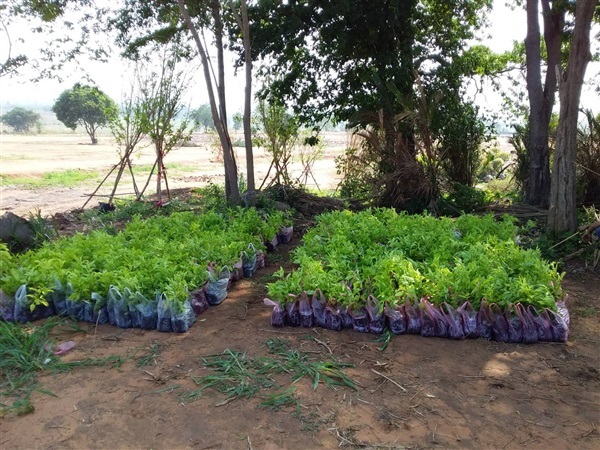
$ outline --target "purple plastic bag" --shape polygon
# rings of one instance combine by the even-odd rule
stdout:
[[[256,254],[256,270],[260,269],[265,267],[266,261],[266,255],[263,251],[258,250]]]
[[[449,304],[444,302],[440,307],[440,312],[444,317],[448,327],[447,329],[448,337],[452,339],[460,340],[465,338],[465,334],[462,321],[461,315]]]
[[[243,278],[244,274],[243,261],[241,256],[240,255],[240,259],[233,264],[231,274],[231,280],[232,282],[236,282]]]
[[[516,313],[516,308],[514,309],[509,305],[504,312],[504,316],[506,320],[508,327],[508,342],[515,343],[519,343],[523,342],[523,326],[522,321],[520,315]]]
[[[465,301],[457,310],[457,312],[460,316],[462,321],[463,330],[465,337],[470,338],[475,338],[479,337],[478,328],[478,321],[477,317],[478,313],[474,309],[469,301]]]
[[[277,327],[283,327],[285,323],[285,311],[280,304],[267,298],[264,299],[264,304],[273,307],[271,318],[271,322],[272,326]]]
[[[392,308],[387,302],[384,307],[384,314],[387,319],[391,332],[396,335],[403,334],[407,333],[406,316],[403,305],[401,305],[396,309]]]
[[[539,313],[534,306],[530,305],[526,308],[533,318],[534,323],[537,331],[538,339],[540,341],[550,342],[554,339],[552,331],[551,320],[546,309]]]
[[[489,340],[493,339],[493,326],[494,318],[491,310],[489,304],[485,301],[481,301],[480,309],[477,315],[477,331],[479,336],[484,339]]]
[[[206,297],[205,289],[205,285],[200,288],[196,289],[190,293],[190,303],[195,314],[197,316],[208,309],[209,305],[208,301]]]
[[[378,300],[373,296],[369,295],[366,302],[366,308],[369,319],[369,329],[372,333],[379,334],[383,333],[385,326],[385,318],[382,312],[379,311],[380,304]]]
[[[352,324],[354,331],[361,332],[369,332],[369,320],[367,312],[365,308],[355,309],[349,306],[348,313],[352,319]]]
[[[277,235],[278,243],[281,244],[287,244],[292,241],[293,233],[293,226],[288,226],[290,227],[281,227],[281,228]]]
[[[307,295],[305,291],[303,291],[300,298],[299,305],[300,316],[301,322],[300,322],[302,327],[313,327],[313,311]]]
[[[353,328],[352,318],[349,313],[347,308],[345,307],[340,307],[339,310],[342,322],[342,327],[345,328]]]
[[[342,318],[338,307],[328,304],[325,309],[325,328],[336,331],[341,331],[343,327]]]
[[[407,333],[412,334],[421,334],[422,320],[421,316],[420,309],[414,307],[411,303],[409,299],[406,299],[404,306],[404,310],[406,314]]]
[[[422,326],[421,327],[421,336],[428,337],[448,337],[448,324],[443,314],[431,303],[426,298],[422,298],[420,302],[419,308],[421,311]]]
[[[566,342],[568,338],[569,330],[568,323],[564,316],[559,309],[558,313],[551,310],[547,309],[547,313],[550,319],[551,328],[554,342]],[[563,305],[561,308],[565,311],[567,310],[563,303]]]
[[[290,293],[289,297],[293,299],[292,301],[288,301],[285,306],[286,316],[286,324],[292,326],[297,327],[301,325],[301,319],[299,303],[298,297]]]
[[[493,320],[492,325],[493,333],[493,337],[495,341],[502,342],[509,342],[509,326],[507,321],[501,309],[498,304],[492,303],[490,306],[490,310],[492,314]]]
[[[538,335],[533,316],[531,314],[524,306],[522,303],[518,303],[515,307],[516,314],[520,316],[523,331],[522,335],[523,339],[523,343],[534,343],[538,341]]]
[[[265,243],[267,250],[272,252],[275,251],[278,244],[278,238],[276,234],[271,240]]]
[[[311,302],[313,313],[313,321],[315,326],[326,328],[326,316],[325,309],[327,302],[322,292],[318,289],[316,289],[312,297]]]

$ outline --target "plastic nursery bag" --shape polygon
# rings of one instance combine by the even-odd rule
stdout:
[[[227,296],[227,290],[230,281],[231,273],[228,267],[224,266],[217,276],[213,268],[209,266],[208,271],[209,281],[206,285],[205,292],[209,305],[219,305]]]
[[[15,303],[15,298],[6,294],[0,289],[0,320],[10,322],[14,321]]]
[[[207,298],[206,299],[205,285],[190,292],[190,303],[195,314],[197,316],[204,312],[209,308],[209,304]]]
[[[348,312],[352,319],[352,323],[354,331],[363,332],[369,332],[369,318],[367,312],[365,308],[360,308],[354,309],[353,307],[349,307]]]
[[[492,326],[494,319],[492,312],[489,305],[486,301],[481,301],[480,309],[477,315],[477,331],[479,336],[484,339],[489,340],[493,339],[493,330]]]
[[[373,296],[369,295],[366,302],[366,308],[369,319],[369,329],[372,333],[379,334],[383,333],[385,326],[385,317],[380,310],[380,305],[378,300]]]
[[[565,306],[557,303],[558,313],[551,310],[547,310],[551,323],[551,328],[553,337],[553,341],[558,342],[567,342],[569,330],[568,325],[569,316]],[[566,313],[566,319],[565,316],[565,311]]]
[[[138,291],[134,294],[130,295],[129,300],[130,298],[129,308],[132,319],[132,326],[147,330],[157,329],[158,314],[157,309],[157,301],[156,296],[152,299],[148,299]]]
[[[386,317],[389,324],[390,330],[394,335],[404,334],[407,332],[406,319],[404,309],[402,305],[397,309],[392,308],[388,303],[386,303],[383,312]]]
[[[272,252],[275,251],[278,244],[278,238],[276,234],[271,240],[265,243],[267,250]]]
[[[523,343],[534,343],[538,341],[538,336],[533,317],[529,311],[527,311],[523,304],[519,303],[515,307],[516,314],[520,317],[522,326],[522,333]]]
[[[31,313],[31,321],[35,321],[41,319],[50,317],[56,315],[54,307],[51,296],[47,295],[44,299],[47,304],[38,304]]]
[[[256,268],[257,270],[265,267],[266,263],[266,257],[265,253],[259,250],[256,254]]]
[[[286,320],[285,322],[287,325],[297,327],[301,325],[301,320],[299,302],[298,297],[292,294],[289,294],[289,299],[285,306]]]
[[[460,315],[462,323],[464,335],[468,338],[474,338],[479,337],[478,328],[478,321],[477,317],[478,313],[474,309],[468,300],[458,307],[457,312]]]
[[[68,296],[66,300],[67,311],[67,315],[71,317],[75,318],[79,321],[84,321],[85,315],[85,304],[83,300],[77,299],[73,299],[72,296]]]
[[[129,308],[126,300],[115,286],[110,286],[108,293],[107,307],[110,323],[120,328],[132,328],[132,323]]]
[[[340,316],[342,321],[342,327],[346,329],[348,328],[352,328],[353,327],[352,318],[348,312],[347,308],[343,306],[342,305],[339,309]]]
[[[32,321],[32,317],[30,308],[30,304],[27,297],[27,289],[26,285],[21,285],[17,291],[15,295],[14,314],[14,319],[16,322],[23,323]]]
[[[544,341],[549,342],[553,340],[551,324],[550,318],[546,310],[543,310],[540,314],[533,305],[528,305],[527,310],[533,318],[537,333],[539,341]]]
[[[196,317],[190,303],[189,299],[187,299],[182,302],[178,301],[171,302],[171,325],[174,332],[178,332],[180,333],[188,331],[195,321]]]
[[[244,275],[243,272],[243,262],[241,254],[240,257],[232,266],[231,277],[231,282],[236,282],[242,279]]]
[[[67,299],[73,292],[73,288],[70,283],[66,283],[66,285],[62,285],[58,280],[55,280],[55,287],[52,293],[52,298],[54,306],[55,311],[57,315],[68,315]]]
[[[414,307],[408,298],[405,300],[404,306],[404,310],[406,314],[407,333],[412,334],[421,334],[422,321],[421,316],[420,309]]]
[[[165,294],[157,294],[157,330],[163,332],[169,332],[173,331],[171,320],[172,312],[168,301]]]
[[[510,305],[504,310],[504,315],[507,322],[508,328],[508,342],[515,343],[519,343],[523,342],[523,324],[520,315],[516,313],[516,308]]]
[[[465,338],[465,334],[461,316],[450,304],[443,302],[440,307],[440,312],[444,317],[448,327],[447,329],[448,337],[452,339],[460,340]]]
[[[300,323],[302,327],[313,327],[313,310],[309,300],[306,292],[303,291],[300,298],[299,303],[300,319]]]
[[[248,278],[252,277],[256,269],[256,264],[257,252],[253,244],[251,242],[248,246],[248,251],[242,251],[243,273],[244,277]]]
[[[493,336],[494,340],[501,342],[509,342],[509,328],[508,323],[501,309],[497,303],[491,303],[490,308],[493,319],[492,326],[493,332]]]
[[[281,244],[287,244],[292,241],[293,233],[293,226],[284,227],[286,226],[280,228],[280,230],[277,235],[278,243]]]
[[[422,298],[419,305],[421,312],[422,325],[421,326],[421,336],[430,337],[448,337],[448,325],[444,316],[438,309],[425,298]]]
[[[338,307],[328,304],[325,309],[325,328],[336,331],[341,331],[343,327],[342,318]]]
[[[278,302],[273,301],[267,298],[264,299],[264,304],[268,306],[272,306],[273,308],[271,318],[271,322],[272,326],[277,327],[283,327],[285,323],[285,311]]]
[[[315,326],[326,327],[326,320],[325,307],[327,302],[322,292],[318,289],[316,289],[312,297],[311,302],[313,312],[314,324]]]
[[[96,292],[92,292],[91,297],[92,308],[91,315],[89,322],[94,323],[101,324],[105,324],[109,323],[109,319],[107,307],[107,299],[103,296]],[[86,316],[86,322],[88,319]]]

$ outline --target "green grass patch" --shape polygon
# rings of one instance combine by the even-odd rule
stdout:
[[[43,372],[66,372],[79,367],[106,366],[118,367],[125,362],[124,358],[117,356],[112,356],[105,358],[87,358],[77,361],[64,362],[52,352],[55,344],[52,333],[69,327],[73,330],[72,325],[68,319],[53,317],[38,325],[21,325],[9,322],[0,321],[0,398],[0,416],[12,413],[21,415],[33,412],[34,408],[30,401],[31,393],[36,391],[49,395],[54,394],[40,387],[38,381],[38,375]]]
[[[0,177],[2,184],[16,185],[28,189],[55,187],[74,187],[86,183],[95,183],[100,181],[100,172],[96,171],[86,171],[78,169],[70,169],[63,171],[56,171],[44,173],[39,176],[2,175]]]

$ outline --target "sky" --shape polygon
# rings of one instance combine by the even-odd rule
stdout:
[[[12,78],[0,77],[0,114],[15,106],[39,107],[52,105],[63,90],[70,88],[73,84],[82,80],[81,74],[74,69],[62,72],[63,81],[51,80],[44,80],[34,83],[30,82],[26,73]],[[526,19],[524,10],[513,11],[505,5],[506,0],[494,0],[494,8],[490,17],[490,26],[484,31],[491,36],[482,42],[496,52],[502,52],[511,49],[515,40],[523,40],[526,33]],[[109,64],[89,62],[88,71],[99,88],[118,102],[129,84],[128,65],[115,56]],[[226,78],[227,106],[229,114],[243,110],[244,76],[243,69],[236,77],[233,71],[233,64],[226,66]],[[201,70],[197,70],[192,82],[192,87],[189,92],[189,105],[195,107],[209,102]],[[13,54],[39,46],[41,42],[30,39],[33,35],[24,36],[24,43],[16,42],[19,30],[10,29],[13,43]],[[501,100],[499,95],[487,90],[476,100],[493,109],[500,108]],[[593,91],[583,89],[582,105],[600,112],[600,100]],[[3,34],[0,38],[0,58],[5,58],[7,47]],[[600,64],[596,63],[588,65],[588,75],[600,72]],[[233,57],[229,54],[229,59],[233,62]]]

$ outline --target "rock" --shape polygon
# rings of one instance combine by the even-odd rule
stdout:
[[[2,216],[0,218],[0,241],[6,243],[10,250],[14,252],[23,251],[32,247],[35,243],[35,231],[32,225],[25,219],[16,215],[11,212],[7,212]]]

